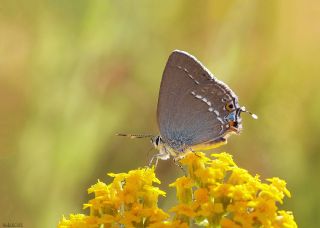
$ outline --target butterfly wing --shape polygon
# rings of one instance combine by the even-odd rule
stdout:
[[[167,62],[163,75],[160,88],[157,112],[158,124],[161,136],[172,148],[180,150],[187,147],[208,142],[221,141],[221,138],[228,133],[230,126],[225,118],[231,113],[224,107],[231,102],[235,108],[239,108],[238,98],[230,88],[222,82],[216,79],[196,58],[185,52],[181,51],[174,51],[170,56]],[[237,131],[241,129],[241,120],[239,116],[239,123]]]

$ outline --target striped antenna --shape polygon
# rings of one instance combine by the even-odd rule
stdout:
[[[142,134],[127,134],[119,133],[115,135],[119,136],[123,136],[128,137],[132,139],[139,138],[147,138],[154,137],[154,135]]]
[[[253,119],[258,119],[258,116],[255,114],[249,111],[248,112],[244,106],[243,106],[240,108],[241,112],[245,112],[249,114],[249,116],[250,114]]]

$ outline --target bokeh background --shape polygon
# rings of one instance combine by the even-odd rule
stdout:
[[[163,69],[170,52],[175,49],[185,50],[196,56],[221,80],[225,82],[238,94],[241,104],[260,116],[257,122],[244,114],[244,130],[242,135],[231,137],[227,146],[216,149],[215,152],[226,151],[233,154],[236,162],[254,174],[258,173],[263,178],[275,176],[285,179],[293,197],[286,200],[282,208],[293,211],[299,227],[320,227],[320,221],[320,147],[320,79],[319,75],[320,65],[320,2],[315,0],[305,1],[183,1],[107,1],[36,1],[0,0],[0,179],[0,223],[11,222],[21,222],[26,227],[55,227],[63,214],[82,213],[82,204],[88,200],[86,189],[98,179],[109,182],[106,172],[123,172],[145,165],[155,151],[149,152],[151,145],[148,139],[133,140],[114,136],[117,132],[132,133],[158,133],[156,121],[156,108],[159,87]],[[156,172],[162,181],[161,188],[168,191],[168,196],[160,201],[162,208],[169,208],[174,202],[174,191],[166,186],[183,173],[172,161],[161,161]]]

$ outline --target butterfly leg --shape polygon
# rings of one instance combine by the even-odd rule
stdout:
[[[192,151],[198,158],[202,157],[196,153],[198,152],[191,149],[191,153]]]
[[[185,156],[183,155],[179,155],[173,158],[174,165],[175,164],[176,165],[181,169],[185,176],[187,176],[187,174],[185,170],[181,164],[178,162]]]
[[[154,154],[149,162],[148,166],[151,167],[153,163],[154,159],[156,159],[155,166],[156,168],[158,161],[157,155],[159,154],[156,154],[155,156]]]
[[[191,147],[183,147],[185,148],[181,151],[185,154],[183,156],[187,153],[189,152],[194,153],[197,157],[201,157],[196,153],[198,152]]]
[[[151,167],[153,163],[154,159],[155,161],[154,166],[157,167],[158,161],[159,159],[164,160],[165,160],[169,159],[170,155],[165,153],[157,153],[159,154],[155,154],[154,157],[153,155],[149,163],[149,167]]]

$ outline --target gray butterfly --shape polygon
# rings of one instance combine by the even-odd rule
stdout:
[[[176,161],[188,151],[195,151],[212,149],[226,143],[228,137],[232,134],[239,134],[242,128],[242,120],[240,116],[241,112],[248,112],[253,118],[257,119],[257,116],[245,110],[245,107],[240,107],[236,94],[224,83],[218,80],[193,56],[183,51],[175,50],[169,57],[163,75],[160,88],[157,111],[157,117],[160,135],[156,136],[146,135],[124,135],[134,138],[147,137],[151,137],[151,141],[159,153],[153,157],[157,164],[158,159],[166,160],[172,155]]]

